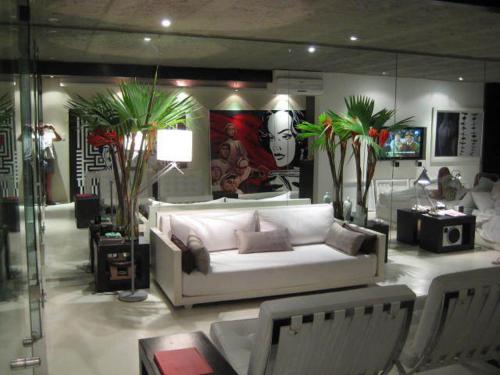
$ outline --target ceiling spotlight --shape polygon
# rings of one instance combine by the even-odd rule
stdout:
[[[464,78],[460,76],[461,77],[458,77],[459,82],[460,81],[463,81],[464,79]]]
[[[53,78],[54,78],[54,75],[51,75],[48,77]]]
[[[65,84],[62,82],[60,82],[59,85],[61,87],[65,87]]]
[[[314,46],[309,46],[308,48],[308,52],[311,53],[317,52],[316,51],[316,47]]]
[[[238,92],[240,90],[238,89],[234,89],[234,92]]]
[[[144,37],[144,41],[146,42],[150,42],[151,40],[151,38],[149,37]]]
[[[359,38],[357,36],[353,35],[351,35],[349,39],[352,41],[357,41]]]
[[[13,82],[13,86],[16,86],[16,82],[14,80]]]
[[[387,76],[387,72],[383,71],[382,74],[383,75],[385,76],[386,74]]]
[[[186,81],[182,80],[176,80],[176,82],[175,82],[178,87],[184,87],[188,86],[188,83]]]
[[[164,18],[161,22],[161,25],[166,28],[170,27],[171,26],[171,22],[170,20],[165,18],[165,20]]]

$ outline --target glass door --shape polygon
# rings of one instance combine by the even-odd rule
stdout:
[[[29,4],[27,0],[11,0],[0,2],[0,49],[2,53],[2,64],[0,64],[0,349],[0,374],[46,374],[44,333],[42,328],[43,292],[40,256],[43,245],[43,214],[41,201],[39,173],[39,142],[36,124],[38,123],[37,110],[39,101],[37,93],[36,74],[29,16]]]

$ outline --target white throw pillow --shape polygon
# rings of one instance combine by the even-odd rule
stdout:
[[[479,192],[490,192],[492,189],[494,185],[494,181],[488,178],[484,177],[480,177],[477,185],[473,187],[472,191]]]
[[[171,225],[172,233],[184,243],[187,243],[188,234],[191,230],[198,236],[205,246],[208,251],[217,251],[237,248],[237,243],[235,231],[240,230],[250,232],[256,230],[257,219],[255,211],[236,212],[224,211],[226,212],[206,213],[198,213],[190,215],[171,215]]]
[[[491,196],[494,201],[496,201],[500,200],[500,180],[496,182],[495,183],[491,191]]]
[[[491,197],[491,193],[489,192],[471,192],[473,200],[479,211],[484,212],[490,209],[494,208],[494,202],[492,198]]]
[[[333,209],[331,205],[325,204],[314,204],[316,205],[280,207],[261,209],[258,210],[259,223],[260,231],[266,231],[275,230],[281,228],[287,228],[290,233],[290,238],[292,245],[296,245],[316,243],[324,243],[329,229],[333,222]]]

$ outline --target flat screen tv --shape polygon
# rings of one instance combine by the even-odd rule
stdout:
[[[381,159],[409,159],[420,160],[425,158],[425,128],[421,127],[410,127],[394,131],[390,131],[390,134],[383,146],[384,153]]]

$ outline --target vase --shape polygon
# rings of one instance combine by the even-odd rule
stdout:
[[[362,226],[366,226],[367,222],[368,214],[368,208],[362,205],[357,204],[356,207],[356,214],[354,219],[354,223],[357,225]]]
[[[343,218],[344,220],[349,222],[351,221],[352,207],[352,203],[349,197],[347,197],[343,204]]]

